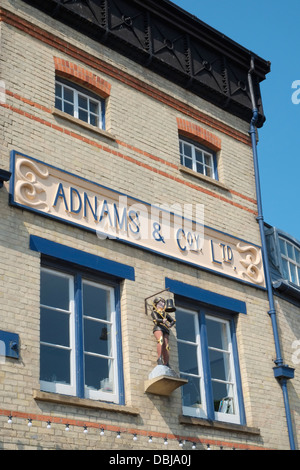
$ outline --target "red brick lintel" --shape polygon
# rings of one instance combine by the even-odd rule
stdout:
[[[179,133],[187,137],[191,137],[192,139],[197,141],[207,146],[213,150],[217,151],[221,151],[221,139],[215,135],[199,126],[195,124],[185,120],[186,119],[177,118],[177,122]]]
[[[105,98],[110,95],[111,86],[108,82],[89,71],[71,62],[58,57],[54,57],[54,61],[56,73],[61,77],[70,78],[77,83],[84,86],[88,86],[90,90],[94,91],[100,95]]]

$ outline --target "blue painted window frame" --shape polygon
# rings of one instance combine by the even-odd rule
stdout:
[[[39,237],[31,235],[29,245],[32,250],[41,253],[41,267],[47,267],[59,271],[68,275],[73,275],[75,280],[74,290],[75,288],[75,315],[77,320],[75,333],[76,343],[76,371],[77,375],[76,392],[76,397],[84,398],[83,356],[82,312],[81,301],[80,302],[82,278],[104,284],[114,289],[116,318],[116,355],[118,375],[118,383],[119,397],[118,404],[125,405],[122,345],[121,317],[120,300],[120,282],[125,279],[135,281],[135,273],[133,267],[103,258]]]
[[[98,273],[104,273],[105,275],[109,275],[116,279],[127,279],[133,281],[135,280],[135,272],[133,267],[95,255],[58,243],[34,235],[30,235],[29,245],[31,250],[38,252],[46,256],[49,256],[65,262],[72,263],[83,268],[90,269]]]
[[[125,405],[122,351],[121,317],[120,304],[120,284],[112,279],[98,274],[94,274],[90,271],[73,267],[71,265],[54,260],[48,257],[42,256],[41,267],[50,269],[56,272],[72,276],[74,280],[74,289],[75,341],[75,371],[76,375],[75,394],[78,398],[86,398],[85,393],[84,358],[83,329],[82,294],[82,286],[83,281],[91,281],[114,289],[115,310],[116,314],[115,321],[116,356],[118,380],[118,392],[119,396],[116,403]]]
[[[206,316],[216,317],[229,322],[235,377],[237,399],[239,411],[239,425],[246,425],[246,419],[242,389],[241,372],[240,372],[238,348],[236,334],[236,321],[239,314],[246,314],[246,303],[233,298],[225,296],[177,281],[166,278],[165,285],[175,296],[176,307],[191,310],[198,312],[198,316],[200,335],[200,343],[204,381],[207,419],[211,421],[216,421],[216,417],[214,407],[212,385],[209,362],[208,351],[208,342],[206,326]]]

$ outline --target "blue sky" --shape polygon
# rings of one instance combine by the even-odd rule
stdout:
[[[261,86],[264,110],[267,120],[263,127],[259,132],[258,154],[264,218],[266,222],[288,233],[300,241],[300,223],[299,210],[297,205],[300,192],[300,104],[292,104],[292,94],[297,90],[292,88],[293,81],[300,80],[300,0],[288,0],[284,2],[280,0],[212,0],[208,2],[203,0],[173,0],[174,3],[261,57],[271,62],[271,71]],[[300,98],[300,93],[296,96]]]

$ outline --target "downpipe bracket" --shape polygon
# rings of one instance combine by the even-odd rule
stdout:
[[[273,368],[275,378],[280,381],[285,380],[293,379],[294,377],[294,373],[295,369],[287,365],[278,365]]]

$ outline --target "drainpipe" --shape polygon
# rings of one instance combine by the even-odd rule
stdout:
[[[11,173],[8,171],[1,169],[0,170],[0,188],[4,187],[3,186],[3,183],[9,181],[10,177],[11,177]]]
[[[273,369],[275,377],[281,385],[285,408],[288,431],[289,435],[290,449],[295,451],[295,445],[288,393],[287,386],[287,381],[294,377],[294,369],[288,366],[283,364],[277,322],[275,305],[268,259],[264,226],[264,219],[263,215],[260,182],[258,159],[256,134],[258,117],[258,111],[256,104],[253,86],[252,75],[255,70],[253,55],[251,58],[251,66],[248,73],[248,80],[252,105],[252,116],[249,133],[251,137],[253,156],[255,179],[257,199],[258,214],[257,219],[260,231],[262,246],[262,254],[269,305],[269,315],[271,319],[276,355],[274,362],[276,365]]]

